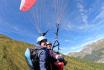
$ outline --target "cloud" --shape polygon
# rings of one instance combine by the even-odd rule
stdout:
[[[99,14],[97,15],[93,21],[93,23],[97,24],[101,24],[99,23],[104,20],[104,5],[102,5],[100,9],[101,9]]]
[[[100,35],[100,34],[94,37],[91,37],[86,39],[80,44],[69,46],[71,45],[67,45],[67,48],[65,47],[62,48],[64,54],[69,54],[71,52],[78,52],[82,50],[84,47],[85,49],[85,46],[92,43],[102,39],[104,38],[104,35]],[[66,53],[66,51],[67,51],[67,52]]]
[[[77,30],[77,31],[85,31],[85,30],[88,30],[88,29],[90,25],[88,25],[88,15],[87,14],[88,14],[88,10],[87,9],[86,10],[83,4],[82,0],[77,0],[77,8],[78,8],[78,10],[76,9],[75,11],[78,11],[79,12],[79,14],[75,15],[75,13],[72,15],[77,16],[76,20],[75,19],[68,21],[68,22],[63,24],[63,26],[65,30],[70,31],[71,30],[71,31],[76,31]],[[75,21],[77,20],[78,22],[77,23]],[[72,22],[71,21],[74,21],[74,23]],[[71,16],[72,14],[70,14]],[[80,21],[82,21],[80,22]],[[78,17],[79,17],[79,18]],[[80,18],[80,19],[79,18]],[[78,19],[79,19],[79,20]],[[78,25],[79,24],[79,25]]]
[[[69,20],[67,24],[66,22],[63,26],[65,30],[70,31],[77,31],[75,30],[80,31],[85,31],[83,32],[88,31],[90,31],[98,29],[98,26],[101,26],[103,24],[104,20],[104,3],[101,3],[101,1],[97,0],[92,3],[91,6],[86,6],[89,8],[86,9],[84,5],[84,2],[81,0],[76,0],[77,2],[77,7],[80,14],[80,15],[76,15],[80,17],[81,16],[81,21],[79,25],[77,25],[73,23],[70,21]],[[93,18],[89,18],[93,16],[94,16]],[[80,21],[76,22],[79,23],[79,22]]]
[[[35,37],[35,36],[32,32],[25,30],[24,29],[17,26],[11,23],[6,21],[6,20],[1,17],[0,18],[0,28],[1,34],[3,32],[8,33],[6,32],[14,33],[20,35],[24,36],[22,35],[29,37]]]
[[[87,38],[83,41],[84,42],[79,45],[78,46],[82,49],[87,45],[91,44],[99,40],[104,39],[104,34],[100,34],[95,36]]]
[[[62,52],[67,55],[68,54],[72,52],[77,52],[81,51],[82,47],[78,46],[70,46],[72,47],[63,48],[64,51]]]
[[[82,22],[86,25],[88,25],[88,20],[87,11],[84,6],[81,0],[77,0],[77,6],[79,10],[81,18],[82,18]]]
[[[65,42],[70,42],[70,40],[68,39],[66,39]]]
[[[87,29],[91,26],[81,25],[76,25],[72,23],[68,22],[70,23],[64,23],[63,25],[63,29],[65,29],[67,31],[77,31],[75,30],[80,31],[84,31],[89,30]]]

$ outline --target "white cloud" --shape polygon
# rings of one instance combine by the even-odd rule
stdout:
[[[83,4],[82,0],[77,0],[77,7],[80,14],[81,15],[78,15],[76,16],[79,17],[80,16],[81,18],[81,20],[80,25],[76,25],[74,22],[73,24],[70,20],[68,23],[64,23],[63,26],[65,30],[70,31],[70,30],[73,31],[77,30],[78,31],[83,31],[88,30],[88,29],[90,25],[88,25],[88,18],[87,13],[88,15],[87,11],[89,10],[86,10]],[[79,24],[80,19],[78,22]],[[75,14],[74,12],[73,16]],[[79,19],[77,18],[77,20]]]
[[[95,35],[97,36],[87,38],[83,43],[78,46],[82,48],[80,49],[82,49],[87,45],[91,44],[99,40],[104,39],[104,33],[103,35],[99,34],[100,35]]]
[[[77,6],[79,10],[81,18],[82,18],[82,23],[83,21],[84,25],[88,25],[88,17],[86,11],[87,13],[87,11],[84,6],[81,0],[77,0]]]
[[[86,45],[90,44],[99,40],[104,39],[104,34],[102,35],[98,34],[100,35],[94,36],[96,37],[91,37],[86,39],[80,44],[75,45],[67,47],[68,48],[63,48],[64,51],[68,51],[67,52],[66,54],[72,52],[78,52],[82,50]],[[67,44],[67,46],[68,46],[68,45]]]
[[[83,31],[88,30],[89,26],[87,25],[82,25],[78,26],[80,25],[76,25],[72,23],[65,23],[63,26],[64,29],[68,31],[77,31],[75,30],[79,31]]]
[[[8,32],[15,33],[19,35],[23,35],[29,37],[35,37],[35,35],[33,33],[23,29],[24,28],[19,28],[19,27],[13,24],[8,22],[4,19],[1,17],[0,18],[0,31],[3,32],[7,33]]]
[[[104,5],[100,7],[102,8],[99,9],[101,9],[99,14],[97,15],[93,21],[93,23],[97,24],[101,24],[99,22],[103,21],[104,19]]]
[[[64,24],[64,29],[68,31],[71,31],[69,30],[73,31],[77,30],[78,31],[88,31],[99,29],[97,27],[102,24],[103,24],[104,20],[104,4],[103,4],[99,2],[101,1],[98,0],[93,3],[92,4],[88,9],[85,9],[84,4],[83,6],[83,1],[81,0],[77,0],[77,7],[78,7],[81,18],[82,23],[79,23],[82,25],[76,25],[70,22],[72,21],[69,21],[69,23]],[[88,20],[90,16],[94,16],[92,15],[96,13],[100,13],[96,16],[95,14],[95,17],[91,18],[91,19],[89,22]],[[99,5],[101,4],[102,6]],[[98,8],[100,9],[97,9]]]
[[[65,42],[70,42],[70,40],[68,39],[66,39]]]

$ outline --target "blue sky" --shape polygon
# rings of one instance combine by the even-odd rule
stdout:
[[[19,9],[20,4],[21,0],[0,0],[0,34],[3,34],[8,36],[14,39],[35,44],[36,42],[37,37],[39,36],[39,32],[43,32],[47,30],[49,30],[49,31],[46,37],[50,40],[49,41],[53,42],[55,37],[54,32],[55,34],[56,29],[55,24],[56,26],[56,22],[61,24],[60,25],[59,40],[61,45],[60,46],[62,50],[61,51],[66,54],[67,53],[75,51],[79,51],[84,45],[97,40],[100,39],[104,38],[104,1],[102,0],[57,0],[37,0],[37,2],[35,6],[27,12],[21,12]]]

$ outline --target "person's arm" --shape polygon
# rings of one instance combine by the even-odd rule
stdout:
[[[39,59],[40,63],[39,61],[40,69],[41,70],[47,70],[45,64],[46,66],[46,52],[43,50],[42,50],[39,55]]]
[[[57,54],[52,50],[50,50],[50,56],[54,59],[56,60],[56,56]]]
[[[25,52],[25,57],[29,65],[29,66],[33,67],[33,66],[30,56],[30,51],[28,47]]]

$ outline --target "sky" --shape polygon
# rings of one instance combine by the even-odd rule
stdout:
[[[44,32],[48,30],[49,31],[46,36],[47,37],[49,41],[54,42],[55,38],[56,26],[57,23],[60,24],[59,36],[58,40],[59,39],[61,51],[62,53],[66,54],[70,52],[74,52],[79,51],[83,48],[83,46],[99,39],[100,39],[104,38],[104,0],[37,0],[37,2],[29,11],[25,12],[20,11],[19,9],[21,1],[22,0],[0,0],[0,34],[3,34],[7,36],[16,40],[17,40],[30,43],[32,44],[36,44],[36,40],[39,35],[40,32]]]

